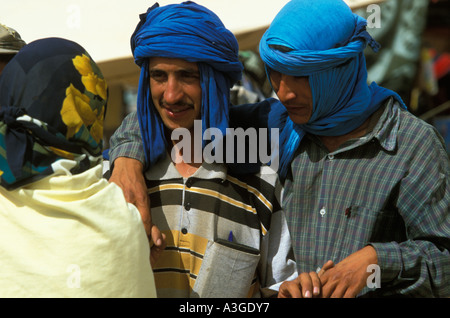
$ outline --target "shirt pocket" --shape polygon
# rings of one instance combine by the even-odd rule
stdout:
[[[361,248],[369,242],[385,242],[399,239],[398,234],[400,229],[401,233],[401,216],[396,211],[384,210],[375,210],[360,206],[352,206],[347,214],[346,235]]]
[[[260,257],[259,251],[253,249],[242,245],[235,245],[235,248],[229,244],[225,245],[223,243],[215,241],[209,241],[204,255],[202,264],[190,297],[215,298],[243,298],[247,296],[253,280]]]

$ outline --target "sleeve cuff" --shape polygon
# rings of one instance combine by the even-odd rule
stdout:
[[[135,159],[139,161],[144,164],[145,162],[145,158],[142,153],[136,152],[132,152],[126,147],[122,147],[118,146],[110,150],[109,155],[111,167],[113,164],[115,159],[119,158],[120,157],[125,157]]]
[[[397,242],[389,242],[387,243],[370,243],[371,246],[376,250],[378,263],[380,267],[381,273],[381,282],[388,282],[393,280],[397,278],[402,268],[402,264],[401,253],[400,248]]]

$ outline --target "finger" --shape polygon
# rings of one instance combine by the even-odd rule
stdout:
[[[165,240],[162,233],[156,225],[152,224],[151,223],[150,238],[151,240],[156,246],[161,247],[165,247],[162,245],[165,245]]]
[[[157,246],[154,244],[151,245],[150,254],[150,262],[152,267],[154,267],[157,261],[161,255],[165,248],[165,236],[163,233],[162,235],[164,243],[160,246]]]
[[[334,262],[331,260],[330,260],[326,262],[322,267],[318,273],[318,276],[321,277],[322,277],[325,272],[330,269],[334,267]]]
[[[154,267],[157,261],[161,255],[163,251],[164,250],[155,245],[153,245],[150,250],[150,262],[152,267]]]
[[[338,283],[338,280],[334,277],[336,276],[334,268],[329,268],[331,269],[326,270],[322,276],[320,276],[320,280],[322,284],[321,289],[321,294],[323,298],[327,298],[331,296],[333,293]]]
[[[297,284],[296,280],[292,281],[286,281],[281,284],[279,291],[278,298],[302,298],[301,291],[298,284]]]
[[[331,298],[342,298],[347,290],[348,286],[346,284],[340,283],[341,284],[337,284],[335,289],[333,290],[329,296]]]
[[[315,272],[310,272],[310,279],[311,277],[313,291],[312,292],[312,296],[315,297],[319,296],[321,291],[321,282],[319,277],[317,273]]]
[[[346,291],[344,295],[343,294],[343,298],[354,298],[356,297],[358,293],[357,289],[351,286],[346,290]]]
[[[312,298],[313,294],[313,282],[311,277],[309,273],[301,273],[298,277],[299,283],[302,293],[302,297],[307,298]]]

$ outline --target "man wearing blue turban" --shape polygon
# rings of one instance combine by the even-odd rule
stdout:
[[[366,45],[378,51],[378,45],[366,30],[366,21],[353,13],[344,2],[333,0],[291,0],[277,15],[260,41],[260,54],[273,87],[281,103],[275,104],[269,116],[270,124],[280,128],[280,178],[284,180],[285,196],[283,202],[290,228],[299,272],[308,272],[314,270],[329,259],[338,264],[321,276],[322,297],[354,297],[358,295],[391,296],[395,295],[448,297],[450,293],[449,283],[450,271],[449,161],[441,138],[433,127],[419,120],[406,111],[405,105],[397,94],[374,83],[367,85],[367,73],[363,51]]]
[[[299,273],[314,271],[328,260],[332,260],[336,265],[320,276],[320,284],[311,281],[308,275],[300,275],[297,280],[285,283],[280,289],[280,296],[324,297],[387,296],[446,297],[450,295],[449,273],[450,225],[449,207],[450,203],[449,161],[442,138],[433,127],[411,115],[398,94],[373,83],[367,85],[367,73],[363,51],[368,45],[376,51],[380,47],[366,31],[366,21],[353,13],[342,0],[291,0],[277,15],[261,39],[259,50],[273,88],[280,100],[270,99],[252,106],[262,113],[268,110],[268,126],[280,128],[280,165],[278,173],[284,185],[283,205],[289,226]],[[244,112],[239,115],[241,121],[259,118],[253,113],[247,116]]]
[[[282,282],[297,277],[295,262],[292,258],[292,246],[285,218],[279,202],[281,191],[276,172],[264,169],[258,174],[250,174],[238,179],[223,163],[208,162],[202,157],[207,144],[205,134],[210,127],[219,130],[221,136],[225,136],[229,124],[230,88],[241,78],[242,66],[239,60],[237,40],[214,13],[204,7],[191,2],[161,6],[156,4],[140,17],[140,22],[131,38],[131,45],[135,61],[141,68],[137,101],[137,112],[126,117],[122,127],[139,126],[145,157],[145,177],[152,210],[152,221],[162,233],[165,241],[159,248],[165,247],[152,261],[158,297],[245,297],[274,296]],[[177,132],[188,132],[178,144],[171,137]],[[111,158],[118,157],[112,140]],[[121,179],[114,179],[115,169],[110,180],[119,183]],[[202,127],[199,136],[196,127]]]

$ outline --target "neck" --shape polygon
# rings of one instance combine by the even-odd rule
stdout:
[[[182,136],[180,140],[169,140],[169,144],[172,146],[170,151],[172,160],[176,168],[180,174],[184,177],[188,177],[194,174],[201,165],[203,160],[201,155],[201,161],[199,162],[195,155],[196,150],[194,146],[194,135],[191,130],[190,139],[186,141],[184,141]],[[189,158],[183,155],[190,152]]]
[[[363,124],[354,130],[344,135],[338,136],[318,136],[319,138],[322,142],[329,152],[333,152],[337,150],[340,146],[349,140],[361,137],[368,133],[369,124],[370,120],[370,116]]]

